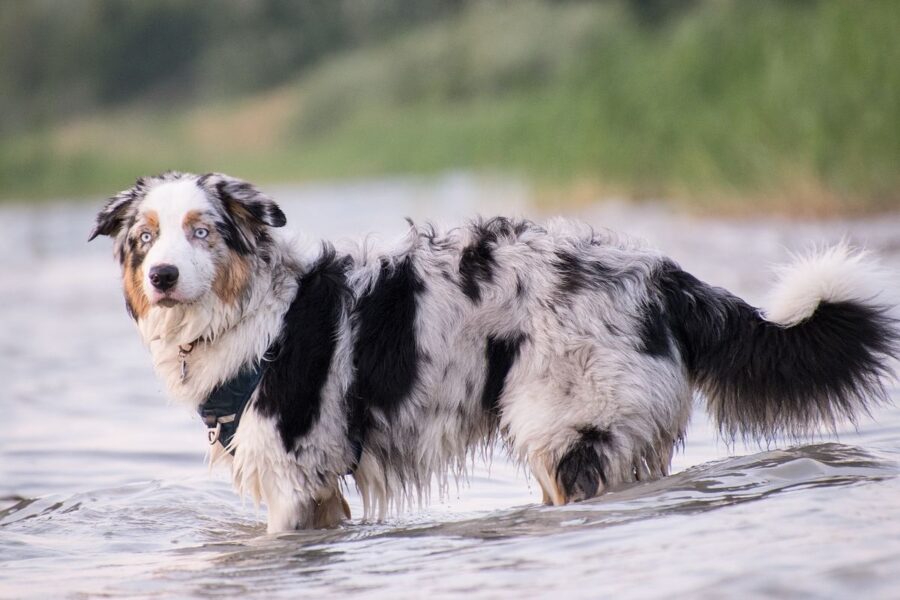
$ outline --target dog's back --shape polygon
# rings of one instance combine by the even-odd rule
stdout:
[[[348,274],[356,300],[352,311],[354,376],[348,395],[352,416],[350,434],[364,449],[355,476],[365,498],[383,510],[392,502],[416,501],[434,478],[443,484],[463,471],[471,453],[492,444],[499,431],[518,457],[529,462],[551,500],[557,503],[595,495],[601,488],[562,490],[552,482],[560,464],[571,464],[586,444],[615,443],[621,451],[586,463],[610,482],[645,477],[666,474],[674,442],[680,438],[689,416],[691,392],[676,348],[663,320],[659,299],[651,297],[651,282],[663,260],[657,253],[575,223],[558,221],[545,228],[528,222],[497,218],[441,234],[432,229],[414,230],[403,248],[388,255],[369,255],[365,261],[353,261]]]
[[[362,267],[367,275],[353,277],[357,299],[351,320],[354,333],[354,381],[350,388],[351,433],[364,450],[355,475],[367,500],[385,508],[389,502],[416,500],[435,477],[440,483],[464,469],[469,453],[493,441],[498,431],[517,457],[527,463],[540,483],[547,502],[559,504],[595,496],[612,484],[667,475],[674,447],[682,438],[690,416],[694,387],[705,391],[712,412],[726,433],[768,438],[779,433],[802,434],[853,415],[884,395],[880,380],[887,357],[896,350],[894,324],[871,299],[861,258],[841,247],[786,274],[781,295],[787,297],[770,321],[738,298],[697,281],[668,259],[637,244],[569,222],[557,221],[544,228],[528,222],[495,219],[443,234],[415,230],[406,248]],[[825,295],[813,298],[789,291],[806,284],[811,269]]]

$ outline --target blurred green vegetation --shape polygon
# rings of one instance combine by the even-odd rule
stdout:
[[[854,212],[900,208],[900,4],[891,0],[665,0],[566,2],[71,2],[106,14],[99,34],[87,13],[55,15],[47,34],[58,47],[102,37],[10,93],[10,63],[20,78],[28,71],[5,53],[12,45],[37,43],[19,31],[19,42],[4,37],[22,23],[64,3],[0,10],[0,194],[3,198],[111,193],[139,175],[167,169],[220,170],[263,182],[437,172],[450,169],[518,173],[559,195],[658,197],[716,210],[778,210],[785,212]],[[85,56],[103,56],[95,70]]]

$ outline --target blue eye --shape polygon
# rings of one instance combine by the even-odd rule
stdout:
[[[199,239],[203,239],[207,237],[209,233],[208,229],[204,228],[198,228],[194,230],[194,236]]]
[[[140,237],[140,241],[143,243],[149,243],[152,239],[152,234],[146,231],[141,233]]]

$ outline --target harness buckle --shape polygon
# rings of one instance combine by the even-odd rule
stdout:
[[[208,430],[208,437],[209,445],[212,446],[216,444],[219,440],[220,436],[222,423],[217,421],[215,427],[210,427]]]

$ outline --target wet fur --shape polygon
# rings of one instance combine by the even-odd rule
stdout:
[[[498,436],[514,458],[529,466],[550,504],[588,499],[619,483],[664,476],[690,417],[694,389],[705,393],[711,411],[727,434],[766,438],[782,433],[801,435],[865,411],[868,405],[883,398],[887,359],[897,352],[896,324],[870,296],[832,286],[827,295],[817,287],[829,274],[806,279],[800,271],[785,272],[777,323],[730,294],[696,280],[665,257],[630,240],[564,220],[538,224],[497,218],[446,231],[414,225],[395,246],[378,250],[366,244],[299,250],[275,234],[286,219],[276,205],[248,183],[217,174],[200,176],[172,173],[144,180],[113,198],[99,215],[95,234],[112,235],[123,272],[127,305],[152,353],[155,368],[174,397],[196,407],[213,387],[253,361],[266,368],[233,441],[232,471],[236,487],[269,506],[269,531],[334,525],[350,515],[340,491],[344,475],[352,472],[368,517],[383,518],[388,511],[427,500],[435,485],[440,496],[462,474],[474,453],[489,452]],[[209,293],[191,304],[165,309],[142,300],[140,253],[129,244],[143,197],[157,184],[193,180],[207,195],[218,220],[209,244],[217,265]],[[179,344],[193,343],[187,380],[180,379]],[[838,267],[858,257],[848,251],[831,257]],[[799,290],[792,280],[813,282]]]

